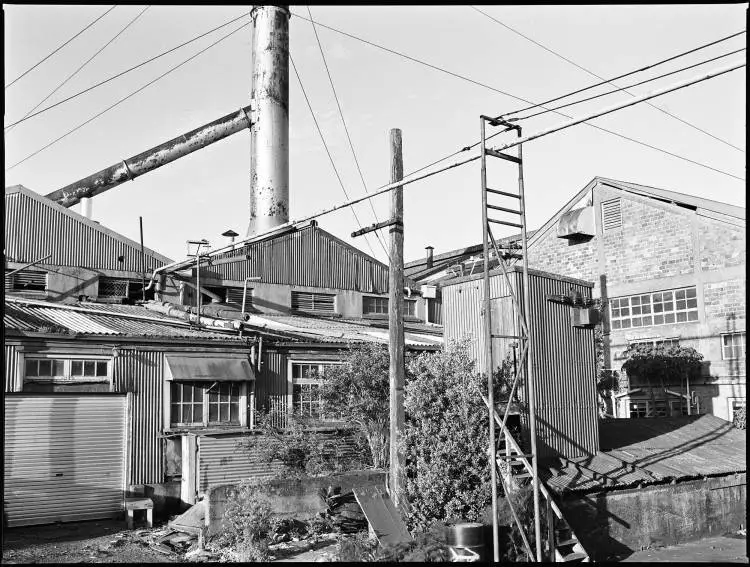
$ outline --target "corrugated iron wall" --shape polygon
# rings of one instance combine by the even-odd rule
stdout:
[[[225,280],[243,281],[248,277],[260,276],[260,282],[352,290],[373,293],[385,293],[388,288],[388,267],[337,241],[325,232],[315,227],[305,227],[298,231],[268,241],[255,243],[215,257],[215,266],[201,270],[201,276]],[[239,258],[235,263],[218,264],[222,259]]]
[[[286,407],[288,401],[287,380],[287,354],[282,351],[264,349],[262,356],[263,363],[260,374],[256,380],[256,411],[264,411],[280,410]]]
[[[598,410],[595,386],[595,357],[593,329],[571,327],[570,306],[547,301],[547,294],[567,295],[571,288],[587,298],[591,296],[591,287],[537,272],[529,275],[531,310],[532,366],[536,377],[537,433],[537,447],[539,458],[553,457],[559,454],[570,457],[588,455],[598,450]],[[443,287],[444,323],[444,336],[447,341],[465,338],[470,339],[470,351],[477,362],[477,369],[484,372],[483,291],[483,279],[479,277]],[[518,335],[518,322],[515,318],[508,286],[503,274],[491,275],[490,284],[493,334]],[[509,339],[493,339],[493,368],[497,368],[506,356],[511,360],[513,352],[509,346],[517,340]],[[523,304],[522,273],[514,271],[510,273],[519,301]],[[527,399],[526,388],[522,387],[519,392],[522,401]],[[528,420],[523,418],[524,428],[528,434]]]
[[[10,261],[27,262],[39,260],[52,252],[52,257],[44,262],[48,264],[123,271],[141,271],[140,246],[128,243],[106,231],[89,225],[74,213],[59,208],[53,203],[44,203],[21,192],[5,194],[5,253]],[[167,259],[145,250],[146,265],[156,267],[163,265]],[[123,262],[118,261],[119,256],[125,257]]]
[[[114,389],[119,392],[133,392],[130,421],[130,453],[129,474],[126,480],[126,484],[160,483],[164,481],[163,460],[163,443],[160,438],[163,416],[163,352],[145,351],[134,349],[123,349],[114,360]]]
[[[199,492],[203,492],[210,486],[220,484],[238,482],[243,479],[265,479],[274,477],[282,468],[281,462],[267,463],[262,461],[255,452],[244,446],[243,442],[247,441],[248,435],[218,435],[216,436],[202,436],[198,438],[199,456],[199,477],[198,488]]]
[[[10,392],[15,391],[15,381],[17,370],[17,347],[14,345],[5,344],[5,358],[4,362],[5,366],[5,392]]]

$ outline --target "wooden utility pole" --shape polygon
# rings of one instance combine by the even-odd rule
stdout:
[[[390,410],[390,469],[389,492],[395,505],[399,507],[403,488],[404,452],[398,449],[398,442],[402,435],[404,420],[403,392],[405,376],[404,353],[403,298],[403,187],[398,187],[392,191],[391,202],[391,221],[395,223],[390,228],[389,298]],[[390,129],[391,184],[403,179],[402,138],[400,129]]]

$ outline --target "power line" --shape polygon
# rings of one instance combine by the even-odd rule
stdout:
[[[746,48],[741,48],[712,58],[653,77],[630,85],[612,90],[568,103],[528,115],[508,119],[509,121],[524,120],[551,112],[563,108],[579,104],[612,94],[623,91],[627,88],[635,87],[703,65],[729,56],[746,50]]]
[[[318,122],[309,99],[305,90],[293,59],[290,52],[289,58],[306,102],[322,142],[340,186],[347,200],[351,199],[350,198],[341,179]],[[352,207],[352,212],[359,227],[363,228],[361,223],[355,210]],[[365,239],[374,257],[375,256],[375,252],[366,236]]]
[[[327,62],[322,45],[315,26],[309,5],[308,4],[307,8],[312,26],[332,90],[347,138],[365,193],[369,193],[350,135],[337,94]],[[375,230],[375,235],[384,252],[390,261],[390,256],[383,242],[379,232]],[[371,199],[368,202],[373,213],[376,223],[380,222]]]
[[[597,78],[616,87],[612,80],[608,80],[569,59],[525,35],[474,6],[470,6],[471,8],[504,27],[561,59],[592,76]],[[720,142],[737,150],[742,151],[742,149],[715,135],[671,113],[665,109],[650,103],[646,103],[651,107],[708,136]],[[621,90],[634,97],[637,95],[631,93],[624,89]],[[718,41],[723,41],[727,38]]]
[[[535,103],[531,101],[461,75],[377,44],[359,37],[321,23],[319,21],[315,24],[322,27],[385,51],[439,71],[444,73],[528,104],[534,105]],[[737,178],[737,176],[697,161],[682,156],[642,141],[596,125],[595,124],[585,123],[585,125],[590,127],[620,138],[649,148],[692,164],[700,166],[731,177]],[[559,111],[554,112],[566,118],[572,118],[571,116]],[[294,13],[291,15],[309,22],[309,19]]]
[[[150,81],[135,91],[127,95],[118,101],[56,139],[17,162],[4,170],[7,172],[43,151],[94,120],[145,89],[197,57],[203,53],[229,37],[250,24],[246,23],[232,31],[178,64],[174,66],[164,73],[156,78]]]
[[[247,12],[226,22],[161,53],[127,69],[58,102],[44,108],[20,120],[11,124],[5,128],[6,130],[18,124],[41,114],[86,93],[147,64],[179,49],[239,20],[249,15],[251,12]]]
[[[30,68],[28,69],[19,76],[3,87],[6,89],[43,63],[45,61],[51,57],[72,41],[83,33],[101,19],[114,9],[118,5],[114,5],[73,36],[58,47],[45,57]]]
[[[16,124],[22,120],[26,119],[29,115],[46,101],[75,76],[87,65],[102,52],[142,16],[151,6],[147,6],[124,26],[121,30],[79,67],[56,87],[44,98],[25,114]],[[10,130],[14,126],[9,126],[4,130]]]

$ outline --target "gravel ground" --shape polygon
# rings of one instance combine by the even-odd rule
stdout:
[[[152,547],[151,535],[163,531],[163,526],[157,526],[152,530],[139,529],[127,530],[124,521],[103,520],[5,529],[3,533],[2,564],[27,563],[147,563],[178,562],[184,561],[183,555],[162,553]]]

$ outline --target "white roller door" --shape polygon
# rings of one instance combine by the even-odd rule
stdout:
[[[4,509],[9,527],[112,517],[122,511],[126,399],[124,395],[103,394],[5,394],[4,479]]]

